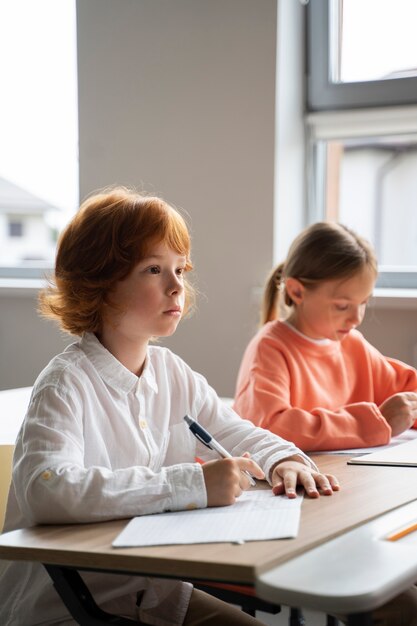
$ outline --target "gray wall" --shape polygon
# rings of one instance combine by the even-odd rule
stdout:
[[[36,377],[40,371],[56,353],[60,352],[69,340],[59,332],[52,322],[41,319],[37,312],[37,292],[33,290],[32,295],[26,293],[13,296],[9,291],[4,292],[0,291],[0,389],[7,389],[32,385]]]
[[[193,257],[201,295],[197,314],[185,322],[175,336],[166,343],[206,376],[220,394],[233,393],[236,371],[243,347],[253,330],[251,311],[251,289],[272,264],[274,147],[274,108],[276,37],[276,0],[150,0],[143,2],[132,0],[83,0],[78,3],[81,196],[110,182],[133,184],[160,195],[188,213],[193,236]]]

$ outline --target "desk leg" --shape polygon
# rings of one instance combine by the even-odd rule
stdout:
[[[371,611],[366,613],[361,613],[348,615],[348,626],[372,626],[372,615]]]
[[[80,575],[77,571],[62,567],[43,564],[52,580],[55,588],[73,618],[82,626],[103,626],[107,625],[122,626],[132,626],[132,624],[138,626],[138,622],[105,612],[99,608]]]

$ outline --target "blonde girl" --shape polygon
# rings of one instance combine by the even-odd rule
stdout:
[[[414,426],[417,415],[417,371],[400,361],[384,356],[368,342],[357,329],[364,317],[367,304],[372,294],[377,276],[377,260],[370,244],[351,230],[337,223],[319,222],[305,229],[292,243],[286,260],[273,269],[266,283],[261,314],[261,327],[245,351],[238,376],[234,408],[241,416],[274,433],[293,441],[304,451],[330,450],[387,444],[391,438]]]

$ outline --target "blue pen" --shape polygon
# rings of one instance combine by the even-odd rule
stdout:
[[[203,427],[190,417],[185,414],[184,419],[186,423],[189,427],[193,435],[203,444],[210,449],[214,450],[223,458],[232,458],[232,455],[226,450],[215,440],[211,434],[206,431]],[[256,483],[253,477],[245,470],[241,470],[248,478],[252,486],[256,486]]]

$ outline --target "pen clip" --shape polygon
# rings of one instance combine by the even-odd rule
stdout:
[[[211,445],[204,440],[199,434],[198,432],[194,431],[192,431],[195,437],[208,448],[212,450],[213,449]]]

